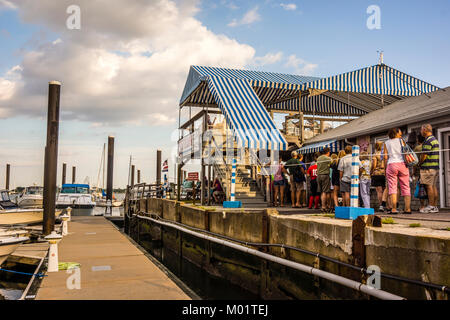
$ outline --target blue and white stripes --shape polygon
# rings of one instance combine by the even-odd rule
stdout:
[[[349,72],[348,72],[307,83],[302,86],[302,90],[312,89],[336,91],[381,95],[412,96],[416,96],[438,90],[439,88],[433,85],[406,74],[384,64],[378,64],[372,66]]]
[[[254,149],[287,150],[288,146],[287,142],[276,126],[276,125],[249,84],[246,80],[210,76],[208,80],[208,87],[218,105],[225,117],[228,125],[234,132],[234,136],[237,138],[239,146]]]
[[[235,201],[235,193],[236,175],[236,162],[237,164],[236,158],[233,158],[232,165],[231,183],[230,194],[230,201]]]
[[[350,207],[358,207],[359,205],[359,171],[360,167],[359,156],[360,148],[358,145],[354,145],[353,147],[352,145],[352,169],[351,182],[350,203]]]
[[[339,150],[339,143],[335,140],[329,140],[321,142],[320,142],[308,145],[301,148],[297,150],[297,152],[302,154],[313,153],[320,151],[326,147],[330,148],[331,153],[338,152]]]

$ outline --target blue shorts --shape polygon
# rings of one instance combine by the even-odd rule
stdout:
[[[284,180],[280,180],[278,181],[274,181],[274,186],[283,186],[285,185],[285,181]]]

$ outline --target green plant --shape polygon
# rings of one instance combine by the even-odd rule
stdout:
[[[382,220],[382,224],[395,224],[395,222],[393,218],[391,217],[386,217],[388,218],[383,218]]]
[[[421,227],[421,224],[419,223],[413,223],[409,225],[409,227],[414,228]]]

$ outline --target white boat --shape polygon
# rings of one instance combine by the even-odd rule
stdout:
[[[19,195],[16,201],[19,207],[24,208],[42,208],[43,206],[43,187],[37,186],[30,186],[25,189],[24,192]]]
[[[72,215],[94,215],[94,208],[96,204],[93,197],[90,193],[90,188],[88,184],[64,184],[57,198],[56,203],[56,208],[60,209],[64,209],[68,207],[72,207]]]
[[[7,210],[0,210],[0,226],[28,225],[41,224],[43,221],[43,209],[9,209]],[[57,217],[61,214],[62,210],[55,210],[55,217]]]
[[[0,237],[0,265],[18,248],[20,244],[30,239],[28,237],[16,236],[3,236],[5,237]]]
[[[43,219],[43,209],[25,209],[19,208],[17,204],[11,201],[8,191],[4,190],[0,190],[0,225],[6,226],[19,225],[29,225],[42,223]],[[57,217],[61,214],[61,210],[55,210],[55,217]]]

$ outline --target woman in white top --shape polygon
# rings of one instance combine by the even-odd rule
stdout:
[[[384,161],[387,162],[386,169],[386,177],[388,184],[389,195],[391,200],[392,208],[391,213],[395,214],[398,213],[397,208],[397,203],[398,199],[397,194],[397,178],[400,183],[401,195],[404,197],[405,207],[404,213],[411,214],[411,206],[410,208],[411,198],[409,171],[405,164],[402,153],[402,131],[398,128],[394,128],[389,130],[388,134],[389,138],[384,144]]]

